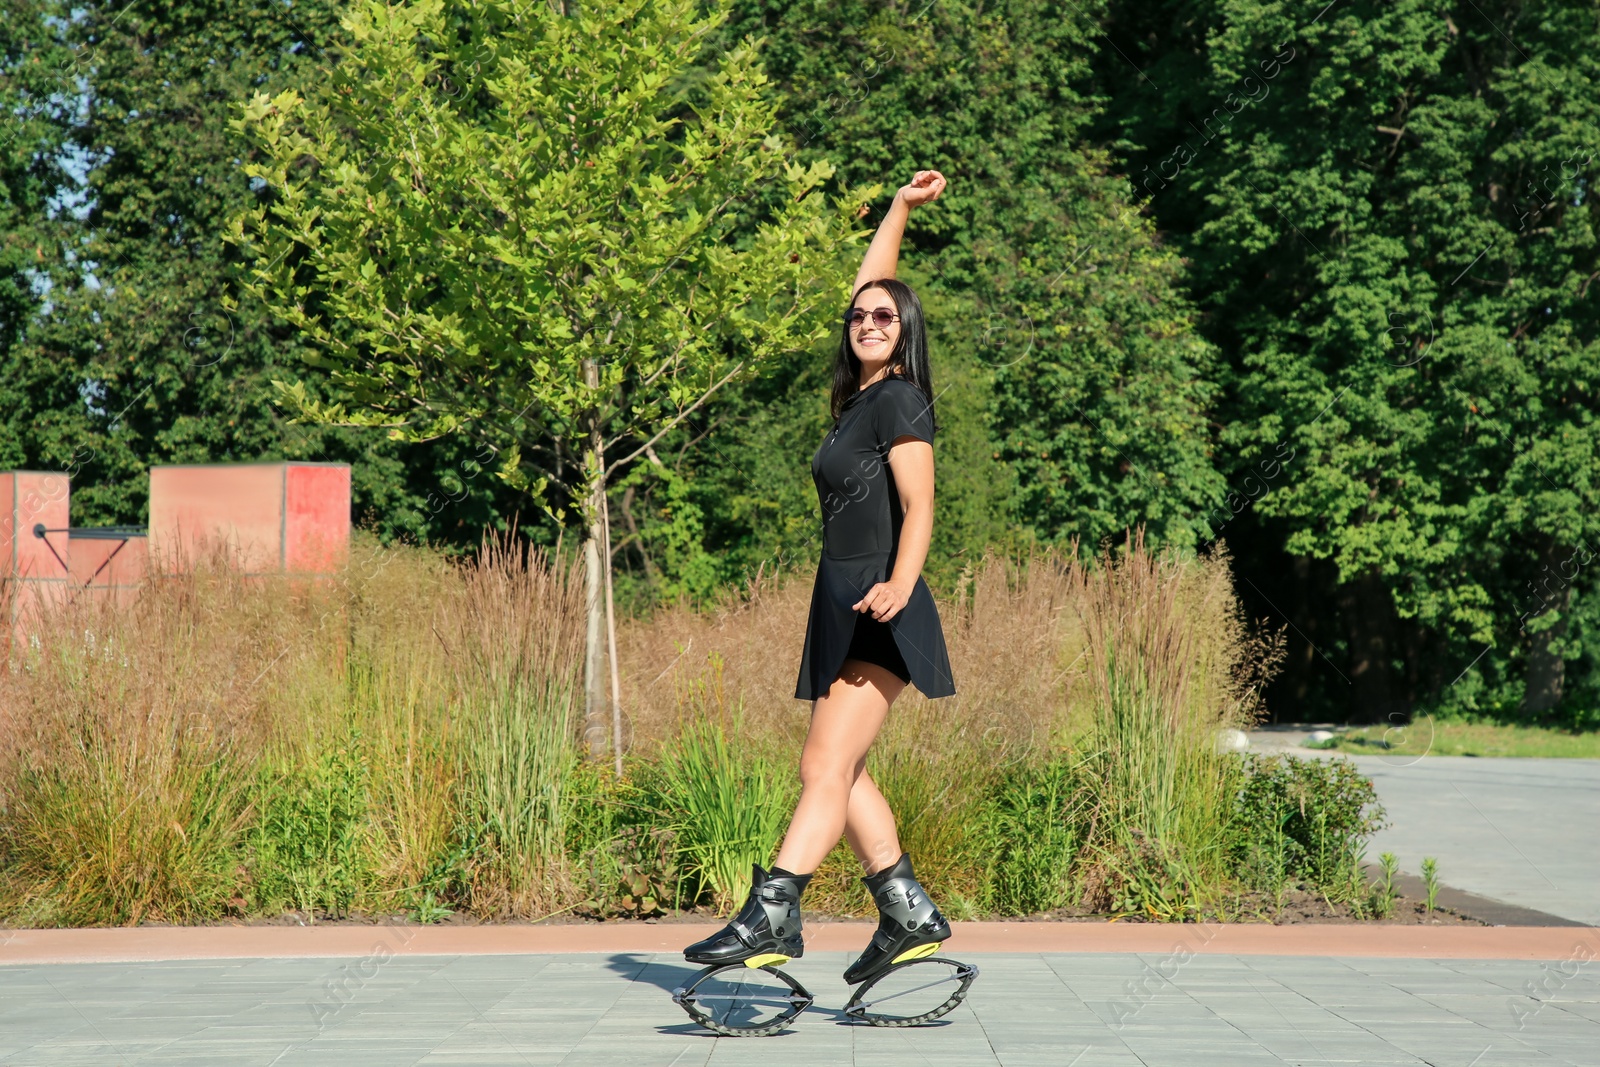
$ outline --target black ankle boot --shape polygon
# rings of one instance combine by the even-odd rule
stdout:
[[[743,907],[734,919],[717,934],[688,946],[683,952],[689,962],[705,964],[744,963],[748,966],[757,967],[801,957],[804,950],[799,902],[802,893],[812,875],[797,875],[777,869],[769,873],[758,864],[753,867],[751,891]]]
[[[895,864],[876,874],[862,878],[871,892],[880,914],[880,922],[866,950],[843,974],[847,983],[854,985],[874,977],[893,964],[930,955],[951,935],[950,926],[914,876],[909,856],[903,853]]]

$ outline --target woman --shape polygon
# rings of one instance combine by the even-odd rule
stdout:
[[[879,926],[863,954],[844,973],[851,985],[868,980],[896,962],[930,955],[950,934],[949,925],[915,879],[909,857],[900,850],[893,813],[865,769],[865,756],[897,695],[912,681],[929,699],[955,694],[938,612],[921,572],[932,538],[934,484],[932,388],[922,311],[914,292],[894,278],[904,227],[911,208],[937,199],[947,183],[938,171],[921,171],[898,193],[872,241],[856,278],[835,365],[832,410],[836,423],[813,458],[813,476],[823,508],[823,542],[795,698],[813,700],[811,722],[801,759],[802,792],[772,871],[754,866],[752,891],[740,913],[722,931],[684,950],[691,963],[763,966],[803,955],[799,901],[805,886],[843,831],[861,863],[880,914]]]

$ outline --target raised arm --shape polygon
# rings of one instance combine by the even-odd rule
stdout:
[[[863,284],[873,280],[890,279],[896,276],[900,245],[911,208],[935,200],[946,188],[946,179],[940,172],[933,170],[917,171],[911,183],[898,190],[885,217],[879,226],[868,248],[849,295],[853,297]]]

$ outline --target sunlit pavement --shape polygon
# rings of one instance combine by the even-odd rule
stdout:
[[[1600,932],[1574,928],[1570,958],[1550,961],[1389,959],[1197,954],[981,954],[968,957],[983,970],[966,1003],[937,1025],[913,1029],[872,1028],[843,1022],[845,952],[810,953],[789,968],[819,999],[786,1033],[766,1038],[717,1038],[694,1026],[669,997],[693,970],[669,954],[476,955],[0,966],[0,1064],[210,1064],[214,1065],[591,1064],[667,1067],[704,1063],[942,1065],[989,1064],[1088,1067],[1099,1064],[1197,1065],[1361,1063],[1478,1066],[1596,1064],[1600,1035]]]
[[[1405,872],[1418,873],[1424,855],[1438,859],[1440,881],[1457,889],[1593,925],[1600,925],[1600,760],[1395,756],[1353,756],[1361,772],[1372,779],[1392,825],[1376,834],[1368,849],[1369,861],[1391,850]],[[1600,1064],[1599,1047],[1590,1062]]]
[[[1438,859],[1440,883],[1483,897],[1591,925],[1600,925],[1600,760],[1500,758],[1398,754],[1348,756],[1373,781],[1391,824],[1372,838],[1366,857],[1374,863],[1385,850],[1395,853],[1403,872],[1419,876],[1423,856]],[[1348,754],[1300,748],[1310,730],[1332,724],[1274,724],[1249,732],[1250,750],[1264,754],[1286,753],[1301,757],[1342,757]],[[1395,730],[1395,743],[1426,750],[1429,725],[1426,721]]]

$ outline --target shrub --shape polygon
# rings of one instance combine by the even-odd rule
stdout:
[[[1272,879],[1298,879],[1320,891],[1342,894],[1360,881],[1360,864],[1367,838],[1384,824],[1384,814],[1371,781],[1360,774],[1348,759],[1309,759],[1251,754],[1242,757],[1247,776],[1240,790],[1231,828],[1233,856],[1261,888],[1277,888]]]
[[[685,904],[685,890],[694,888],[685,877],[682,848],[666,814],[651,805],[651,798],[661,794],[653,766],[631,758],[625,762],[626,777],[616,778],[609,763],[588,759],[578,764],[568,788],[571,803],[567,820],[567,852],[583,879],[587,895],[581,904],[591,913],[602,916],[647,917]]]
[[[1072,871],[1083,837],[1083,781],[1077,765],[1061,759],[1038,766],[1018,766],[992,786],[984,810],[989,862],[982,900],[986,908],[1004,915],[1023,915],[1062,907],[1072,902]]]
[[[259,815],[249,834],[250,903],[258,912],[277,912],[289,906],[314,917],[318,910],[334,917],[344,917],[369,887],[373,860],[369,837],[368,769],[359,751],[359,737],[349,745],[325,751],[308,765],[262,774],[258,801]]]

